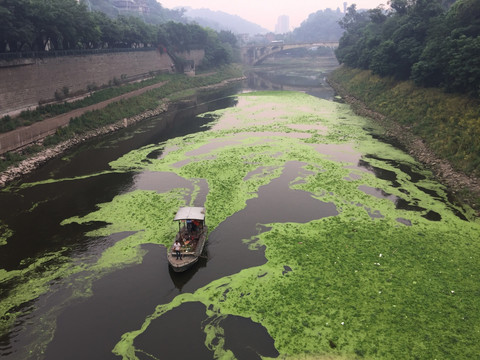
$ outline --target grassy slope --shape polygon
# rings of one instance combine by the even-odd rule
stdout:
[[[397,121],[403,125],[410,127],[414,133],[424,139],[427,144],[438,156],[451,162],[456,169],[471,175],[480,176],[480,133],[480,101],[463,95],[445,93],[438,89],[428,89],[416,87],[412,82],[399,82],[392,79],[375,76],[369,71],[341,67],[331,74],[331,79],[342,86],[349,93],[366,104],[369,108]]]

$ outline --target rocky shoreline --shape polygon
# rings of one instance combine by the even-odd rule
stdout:
[[[10,167],[0,174],[0,187],[4,187],[8,183],[34,170],[49,160],[54,158],[60,155],[68,149],[85,141],[92,138],[110,133],[129,126],[133,124],[151,117],[159,115],[167,111],[169,104],[165,103],[157,107],[156,109],[147,111],[129,118],[125,118],[115,123],[75,136],[52,147],[47,148],[24,160],[18,164]]]
[[[455,170],[451,163],[444,159],[439,158],[425,143],[422,139],[412,133],[411,129],[396,122],[388,118],[381,114],[368,109],[364,103],[349,94],[338,84],[329,80],[330,85],[352,108],[356,114],[370,118],[381,125],[385,130],[385,136],[395,140],[401,144],[415,159],[422,163],[431,170],[437,179],[448,188],[451,193],[461,202],[469,205],[477,212],[477,216],[480,216],[480,210],[475,202],[475,198],[480,198],[480,179]]]
[[[157,116],[169,110],[170,103],[167,98],[165,101],[155,109],[147,111],[129,118],[125,118],[115,123],[84,133],[67,140],[52,147],[43,150],[22,161],[18,164],[10,167],[0,173],[0,188],[5,186],[8,183],[34,170],[49,160],[54,158],[60,155],[68,149],[85,141],[92,138],[110,133],[129,126],[133,124],[151,117]],[[219,83],[196,88],[199,89],[210,89],[219,88],[229,83],[244,80],[245,76],[241,77],[223,80]],[[42,145],[40,140],[37,144]]]

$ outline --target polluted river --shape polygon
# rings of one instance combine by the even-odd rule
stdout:
[[[201,92],[174,105],[167,113],[80,145],[0,191],[0,358],[5,359],[354,359],[471,359],[480,354],[479,223],[470,208],[457,204],[443,185],[405,151],[386,141],[381,128],[367,118],[356,116],[325,82],[326,74],[338,65],[332,56],[299,58],[283,57],[267,60],[244,81],[220,90]],[[178,229],[173,217],[182,206],[205,206],[209,235],[204,251],[195,267],[177,274],[168,267],[167,255]]]

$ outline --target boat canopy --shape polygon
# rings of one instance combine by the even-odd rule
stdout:
[[[178,211],[175,216],[174,220],[202,220],[202,222],[205,218],[205,208],[203,207],[183,207],[178,210]]]

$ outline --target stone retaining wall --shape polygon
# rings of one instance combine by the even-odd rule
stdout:
[[[28,61],[20,61],[2,62],[0,69],[0,117],[15,111],[35,107],[41,102],[55,100],[55,92],[63,93],[64,88],[71,94],[87,90],[87,88],[93,85],[99,86],[107,84],[115,78],[119,79],[123,78],[132,79],[148,76],[150,72],[165,71],[171,71],[172,59],[166,54],[161,54],[155,50],[150,51],[110,53],[74,56],[52,57],[41,59],[28,59]],[[179,54],[184,59],[195,60],[195,64],[200,64],[205,53],[202,49]]]

